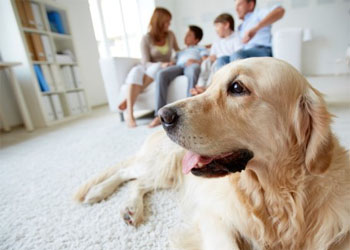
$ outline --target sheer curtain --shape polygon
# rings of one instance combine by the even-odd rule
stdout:
[[[89,0],[90,9],[96,38],[98,45],[100,57],[109,57],[113,56],[124,57],[132,57],[139,58],[141,54],[140,49],[140,42],[143,34],[147,33],[149,21],[155,7],[154,0]]]

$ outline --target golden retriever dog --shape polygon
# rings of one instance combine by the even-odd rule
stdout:
[[[229,249],[295,249],[316,250],[341,248],[350,249],[349,235],[350,229],[350,170],[349,155],[330,130],[331,116],[322,97],[290,64],[271,58],[251,58],[229,64],[216,73],[208,90],[202,94],[163,107],[159,112],[164,130],[156,133],[147,139],[140,151],[134,156],[89,181],[79,189],[75,196],[76,200],[87,203],[95,203],[107,198],[124,182],[132,180],[129,198],[121,214],[126,223],[136,226],[143,221],[143,197],[146,192],[160,188],[179,188],[187,225],[169,238],[176,249]]]

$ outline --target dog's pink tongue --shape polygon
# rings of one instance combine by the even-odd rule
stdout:
[[[203,157],[198,154],[195,153],[190,151],[187,151],[182,161],[183,168],[182,169],[184,174],[188,174],[191,170],[193,168],[199,163],[206,164],[210,163],[213,159],[214,158],[207,157]]]

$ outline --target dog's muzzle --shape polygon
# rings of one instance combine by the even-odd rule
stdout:
[[[158,114],[161,120],[161,122],[164,128],[167,130],[175,127],[179,118],[179,116],[176,110],[177,109],[164,107],[158,111]]]
[[[196,168],[191,168],[191,173],[195,175],[208,178],[217,177],[222,177],[232,173],[239,172],[245,169],[248,162],[253,158],[254,154],[253,152],[247,149],[237,149],[233,153],[226,157],[216,159],[212,161],[208,164],[202,167]],[[182,140],[179,140],[178,132],[181,126],[181,117],[176,107],[169,107],[165,106],[158,111],[159,116],[163,127],[167,133],[168,137],[176,143],[183,147],[188,149]]]

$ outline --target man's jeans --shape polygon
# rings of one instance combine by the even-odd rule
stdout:
[[[174,80],[177,76],[184,75],[188,78],[187,96],[189,97],[191,96],[190,91],[191,88],[194,88],[198,80],[200,72],[200,65],[196,64],[192,64],[188,66],[176,66],[178,65],[168,67],[159,71],[156,76],[156,94],[155,92],[156,98],[156,112],[161,108],[166,105],[166,101],[167,97],[168,87],[172,80]]]
[[[259,46],[256,47],[248,49],[243,49],[236,51],[233,55],[220,57],[217,59],[216,70],[227,64],[236,60],[253,57],[272,57],[272,51],[271,47]]]
[[[217,58],[215,66],[215,71],[216,71],[225,65],[229,63],[230,63],[230,56],[223,56],[218,58]]]

